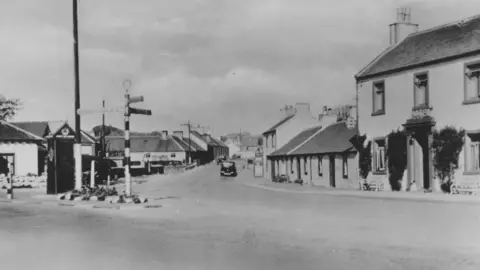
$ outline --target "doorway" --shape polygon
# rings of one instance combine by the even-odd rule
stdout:
[[[298,156],[297,161],[297,179],[300,180],[302,179],[301,174],[301,160]]]
[[[275,180],[275,168],[276,170],[275,165],[276,161],[275,160],[271,160],[266,162],[270,162],[271,164],[271,179],[274,180]]]
[[[331,187],[335,187],[335,156],[331,155],[329,157],[329,163],[330,181],[330,185]]]

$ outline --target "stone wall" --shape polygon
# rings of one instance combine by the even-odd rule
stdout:
[[[47,178],[46,174],[42,174],[41,176],[13,176],[13,184],[14,188],[46,188],[46,182]],[[4,189],[8,188],[9,184],[7,180],[7,178],[4,174],[0,174],[0,188]]]

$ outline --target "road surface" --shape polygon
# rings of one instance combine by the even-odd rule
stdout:
[[[98,210],[79,210],[75,208],[0,204],[0,258],[4,269],[83,269],[87,267],[97,269],[268,269],[450,269],[480,269],[480,206],[456,203],[437,203],[282,193],[243,186],[243,182],[254,181],[251,171],[243,172],[235,179],[220,178],[219,169],[215,164],[176,177],[154,176],[147,183],[134,186],[135,190],[152,195],[174,196],[174,198],[160,201],[165,207],[140,211]]]

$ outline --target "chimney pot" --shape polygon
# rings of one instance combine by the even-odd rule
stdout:
[[[397,18],[396,22],[390,25],[390,46],[394,45],[402,41],[409,35],[418,31],[418,24],[411,23],[411,8],[397,8]]]

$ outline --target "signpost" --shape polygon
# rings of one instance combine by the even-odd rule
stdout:
[[[125,148],[124,153],[125,185],[125,192],[127,196],[131,196],[131,186],[130,163],[130,115],[135,114],[152,116],[152,111],[147,109],[133,108],[130,107],[130,104],[142,102],[144,101],[144,96],[135,96],[131,97],[128,92],[131,85],[131,80],[126,80],[122,83],[125,90],[125,101],[124,105],[110,108],[82,109],[78,109],[77,111],[79,115],[84,114],[101,113],[103,114],[111,112],[124,112],[125,132]]]

